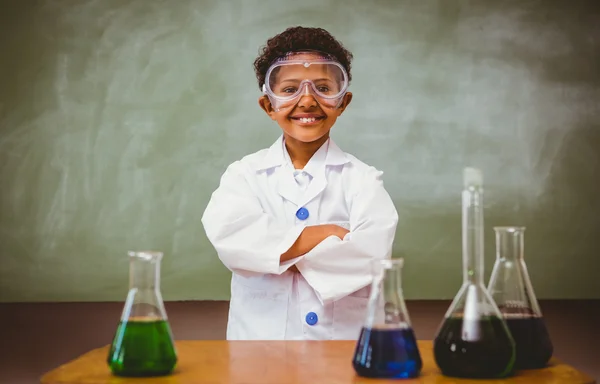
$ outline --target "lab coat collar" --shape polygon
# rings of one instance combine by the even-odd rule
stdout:
[[[335,143],[330,137],[311,159],[304,169],[308,173],[314,177],[320,167],[323,163],[321,156],[324,156],[324,164],[333,166],[338,165],[342,165],[347,163],[351,160],[346,155]],[[284,152],[283,135],[281,135],[276,142],[271,145],[263,159],[257,165],[255,169],[257,171],[263,171],[272,168],[285,165],[286,164],[286,160]]]

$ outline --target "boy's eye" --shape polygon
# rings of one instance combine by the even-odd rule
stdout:
[[[320,92],[324,93],[329,91],[329,87],[325,86],[320,86],[316,88],[320,91],[318,92]]]
[[[294,93],[298,90],[294,87],[287,87],[282,90],[285,93]]]

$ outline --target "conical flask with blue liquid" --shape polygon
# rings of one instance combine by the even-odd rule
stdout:
[[[401,275],[404,259],[398,258],[373,261],[372,267],[372,277],[371,294],[364,324],[357,342],[352,364],[358,376],[374,378],[413,378],[419,376],[422,366],[421,356],[402,293]]]

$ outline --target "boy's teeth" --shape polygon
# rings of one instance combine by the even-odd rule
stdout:
[[[310,118],[300,118],[300,121],[303,123],[311,123],[316,121],[316,118],[312,117]]]

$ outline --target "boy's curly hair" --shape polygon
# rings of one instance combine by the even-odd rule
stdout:
[[[309,50],[317,50],[328,54],[332,56],[344,67],[348,74],[348,81],[351,81],[351,63],[353,56],[348,50],[327,31],[321,28],[314,28],[297,26],[288,28],[283,32],[269,39],[266,45],[260,50],[259,55],[254,62],[254,68],[260,89],[265,81],[265,77],[269,67],[276,59],[285,55],[286,53],[308,49]]]

